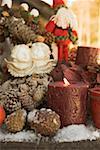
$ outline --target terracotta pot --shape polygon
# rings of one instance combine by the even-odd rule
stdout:
[[[90,95],[91,103],[90,101],[91,107],[91,112],[94,124],[97,128],[100,128],[100,87],[96,87],[91,89],[90,90]]]
[[[63,86],[65,85],[61,82],[53,82],[55,83],[50,83],[48,89],[48,107],[50,108],[59,114],[61,119],[61,127],[66,126],[72,124],[85,124],[86,122],[86,101],[87,95],[88,85],[82,83],[72,84],[68,86]]]

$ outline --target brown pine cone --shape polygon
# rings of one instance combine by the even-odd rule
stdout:
[[[46,92],[46,89],[43,85],[39,85],[35,90],[33,95],[33,99],[38,102],[40,102],[43,98]]]
[[[32,129],[33,129],[38,133],[44,136],[52,136],[57,132],[60,127],[61,124],[59,115],[57,114],[53,111],[49,109],[44,109],[46,108],[39,110],[34,110],[28,114],[28,122],[31,128]]]
[[[30,27],[29,27],[25,24],[24,23],[22,19],[16,19],[13,17],[8,17],[10,18],[6,18],[5,23],[6,30],[7,28],[10,34],[10,36],[13,40],[14,41],[17,43],[23,44],[24,43],[25,44],[36,41],[37,37],[37,35],[35,35],[34,31],[32,31]]]
[[[19,98],[20,101],[23,107],[24,108],[28,110],[29,111],[31,111],[35,106],[34,107],[34,102],[31,96],[28,95],[28,93],[20,93]]]
[[[50,77],[49,79],[49,76],[45,74],[44,75],[40,75],[38,76],[37,74],[37,77],[33,75],[33,82],[34,80],[37,81],[37,87],[34,89],[33,94],[33,98],[35,105],[35,109],[37,107],[45,101],[46,96],[48,88],[48,84],[50,83],[51,79]]]
[[[26,115],[27,115],[25,110],[24,109],[20,110],[22,109],[18,110],[15,112],[7,116],[6,120],[5,121],[6,129],[10,132],[14,133],[18,132],[22,130],[25,124],[26,120]]]
[[[14,98],[7,100],[7,102],[4,106],[6,111],[9,113],[11,113],[21,108],[21,103],[17,100],[15,99],[17,98]]]
[[[4,94],[2,92],[2,97],[4,95],[4,98],[3,99],[5,100],[4,107],[8,114],[9,114],[19,109],[21,109],[21,103],[19,102],[17,92],[18,90],[13,88],[13,89],[10,90],[10,85],[8,90],[7,88],[5,92],[4,90]],[[9,86],[7,84],[10,82],[8,81],[7,83],[7,81],[3,84],[2,88],[3,86],[5,91],[5,86]]]
[[[26,84],[21,84],[19,88],[20,88],[19,96],[19,100],[21,103],[23,107],[24,108],[30,111],[31,110],[33,110],[34,106],[34,102],[32,97],[30,96],[28,92],[28,88]]]

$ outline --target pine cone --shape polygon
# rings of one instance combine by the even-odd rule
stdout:
[[[22,19],[16,19],[13,17],[8,17],[10,18],[6,18],[5,22],[5,26],[8,30],[10,34],[10,36],[13,40],[14,41],[19,44],[19,43],[22,44],[24,43],[25,44],[36,41],[37,36],[35,35],[34,31],[31,30],[31,28],[24,24]]]
[[[35,104],[35,107],[39,106],[44,100],[44,98],[46,91],[44,86],[43,85],[39,85],[35,90],[33,95],[33,99]]]
[[[44,109],[46,108],[39,110],[34,110],[28,114],[28,122],[31,128],[32,129],[36,130],[37,133],[39,133],[44,136],[51,136],[55,134],[58,130],[60,128],[60,124],[61,124],[59,115],[57,114],[53,111],[49,109]]]
[[[28,110],[29,111],[33,109],[34,107],[34,103],[32,97],[27,94],[29,93],[20,93],[19,98],[20,101],[23,107],[24,108]]]
[[[8,131],[14,133],[18,132],[22,130],[25,124],[26,119],[26,115],[27,115],[25,110],[23,109],[21,110],[19,110],[7,116],[6,121],[5,119],[5,124]]]
[[[38,106],[43,102],[44,102],[46,96],[45,95],[47,92],[49,81],[50,83],[49,75],[42,75],[44,76],[34,77],[34,78],[31,76],[32,77],[15,78],[8,80],[1,85],[0,90],[0,101],[4,101],[3,102],[8,113],[12,113],[12,112],[21,108],[21,103],[23,107],[28,110],[32,110],[33,108]]]
[[[19,100],[13,97],[9,98],[11,99],[7,99],[6,103],[4,105],[5,110],[9,113],[11,113],[19,109],[21,109],[21,103],[18,101]]]
[[[33,79],[32,80],[32,76],[27,78],[25,83],[26,83],[29,88],[29,94],[32,98],[33,96],[34,91],[37,86],[37,81]]]
[[[0,87],[0,100],[3,101],[3,106],[4,104],[6,109],[6,103],[8,106],[7,101],[10,101],[12,104],[11,100],[12,102],[14,98],[14,102],[16,98],[16,102],[18,102],[18,91],[17,84],[16,83],[20,84],[20,81],[19,83],[15,80],[17,79],[11,80],[12,79],[5,81]],[[21,80],[22,82],[22,79]]]
[[[48,89],[48,85],[51,79],[50,79],[48,75],[44,74],[44,75],[37,76],[33,76],[33,80],[37,81],[37,86],[34,90],[33,94],[33,98],[35,105],[35,109],[37,107],[45,101],[46,95]]]
[[[31,110],[33,110],[34,106],[34,102],[32,98],[28,93],[28,90],[26,84],[21,84],[20,86],[20,90],[21,92],[19,94],[19,100],[24,108],[30,111]]]

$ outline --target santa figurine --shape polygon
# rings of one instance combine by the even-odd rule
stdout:
[[[62,61],[68,62],[68,51],[70,51],[76,44],[78,39],[77,28],[77,20],[75,14],[68,8],[67,8],[64,0],[53,0],[53,8],[55,11],[55,15],[52,16],[46,26],[46,31],[49,32],[53,33],[54,37],[55,35],[56,42],[58,49],[58,63],[62,63]]]

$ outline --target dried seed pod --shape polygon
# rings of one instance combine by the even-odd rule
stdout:
[[[49,75],[45,74],[41,74],[43,75],[38,75],[38,77],[32,76],[29,77],[15,78],[8,80],[1,85],[0,88],[0,103],[6,104],[8,105],[7,102],[7,100],[10,105],[10,102],[13,106],[14,109],[17,110],[16,104],[20,102],[25,109],[32,110],[35,106],[35,108],[41,104],[45,99],[48,87],[48,85],[50,82],[51,81]],[[5,106],[7,110],[8,110],[9,107]],[[14,102],[15,105],[13,105],[13,102],[10,101],[14,101]],[[10,114],[12,111],[12,109],[10,109]],[[20,108],[19,106],[18,110]],[[15,100],[16,102],[15,104]],[[11,108],[11,105],[10,107]]]
[[[5,104],[4,105],[5,110],[9,113],[11,113],[17,110],[21,109],[21,104],[18,100],[18,98],[12,97],[10,95],[9,99],[7,99]],[[13,95],[12,94],[12,96],[13,96]],[[10,99],[10,97],[11,97],[11,98]]]
[[[28,93],[28,86],[25,85],[27,84],[21,84],[20,87],[19,97],[19,101],[20,101],[23,107],[24,108],[28,110],[33,110],[34,106],[34,102],[32,98]]]
[[[15,112],[7,116],[6,121],[5,119],[5,124],[8,131],[14,133],[18,132],[22,130],[25,124],[26,120],[26,115],[27,115],[25,110],[23,108],[22,110],[18,110]]]
[[[43,85],[39,85],[34,91],[33,98],[34,104],[35,102],[35,107],[39,106],[44,100],[45,92],[46,94],[46,89]]]
[[[13,43],[15,40],[15,43],[21,43],[19,44],[23,43],[22,44],[24,43],[25,44],[36,41],[37,35],[33,32],[35,31],[31,30],[32,29],[25,24],[24,23],[22,19],[17,19],[13,17],[8,17],[10,18],[6,18],[5,21],[5,26],[8,30],[10,34],[10,36],[13,40]]]
[[[52,136],[57,132],[60,127],[60,123],[61,124],[59,115],[57,114],[53,111],[49,109],[44,109],[46,108],[39,110],[34,110],[28,114],[28,122],[31,128],[32,129],[33,129],[38,133],[44,136]]]

